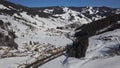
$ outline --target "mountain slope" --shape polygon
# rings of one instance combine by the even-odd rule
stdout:
[[[79,59],[71,57],[69,57],[68,61],[64,65],[59,62],[60,60],[63,61],[64,61],[65,57],[66,56],[62,56],[55,59],[41,66],[38,67],[40,68],[44,68],[48,67],[50,68],[59,66],[57,67],[60,68],[89,68],[87,67],[92,68],[111,68],[109,67],[115,68],[119,68],[120,66],[119,60],[120,56],[120,44],[117,40],[117,38],[120,42],[120,29],[115,29],[115,30],[102,33],[98,35],[91,36],[89,39],[89,45],[86,53],[86,57]]]
[[[20,45],[25,42],[19,43],[17,39],[19,38],[20,39],[25,38],[23,39],[28,39],[29,36],[29,39],[35,37],[33,38],[38,37],[46,35],[50,36],[51,35],[60,35],[60,33],[64,34],[68,32],[72,32],[69,29],[73,27],[74,28],[79,25],[80,25],[91,22],[95,20],[96,20],[107,17],[108,13],[110,15],[117,14],[119,13],[119,9],[114,9],[106,7],[54,7],[38,8],[31,8],[16,4],[3,0],[1,0],[0,3],[1,8],[0,9],[0,20],[1,20],[6,23],[7,22],[11,23],[10,24],[9,26],[8,24],[9,30],[13,30],[15,33],[18,38],[16,39],[16,42]],[[65,28],[69,30],[67,31],[62,31],[58,29],[56,30],[57,27],[67,27]],[[96,18],[97,19],[90,18],[89,16]],[[72,25],[72,24],[76,24],[77,25]],[[29,41],[25,41],[27,42],[30,42],[30,40]],[[95,17],[98,16],[99,18]],[[36,40],[31,40],[33,41],[35,41]]]
[[[77,57],[78,58],[85,57],[86,51],[89,45],[88,38],[95,35],[109,31],[116,30],[114,29],[119,29],[120,28],[120,24],[118,23],[120,20],[120,14],[118,14],[111,16],[97,21],[91,22],[93,23],[86,24],[76,29],[75,38],[76,39],[72,41],[74,41],[72,45],[74,46],[71,46],[71,50],[69,50],[71,58],[72,57]]]
[[[69,38],[65,37],[70,35],[67,35],[73,32],[75,28],[84,24],[91,23],[89,22],[95,21],[99,19],[106,18],[108,15],[111,16],[114,14],[118,14],[120,11],[119,9],[115,8],[115,9],[106,7],[108,8],[96,7],[96,10],[95,7],[76,7],[78,9],[75,9],[75,7],[54,7],[38,8],[32,8],[16,4],[9,2],[5,0],[1,0],[0,3],[0,34],[2,37],[0,36],[0,41],[2,41],[2,44],[0,44],[0,57],[2,61],[4,61],[0,63],[0,66],[3,66],[4,63],[3,62],[8,62],[8,65],[4,67],[7,67],[5,68],[12,67],[17,67],[20,65],[28,64],[33,62],[44,57],[51,55],[50,50],[53,50],[57,48],[63,48],[68,44],[72,43],[72,42]],[[11,65],[11,61],[13,61],[14,62],[12,63],[16,65]],[[18,60],[13,60],[15,58],[20,59]],[[6,39],[9,39],[9,41],[6,41]],[[8,37],[3,37],[5,36],[10,36]],[[3,44],[6,43],[6,45]],[[6,60],[9,59],[9,61]],[[18,61],[17,65],[16,63]],[[13,43],[10,43],[11,42]],[[4,59],[5,58],[7,59]]]
[[[56,17],[66,20],[73,21],[73,22],[88,23],[92,21],[93,21],[104,18],[110,16],[114,15],[115,14],[119,14],[120,13],[120,9],[115,8],[103,7],[105,6],[101,7],[61,7],[57,6],[55,7],[50,7],[38,8],[34,8],[37,10],[41,12],[49,13],[55,16]]]

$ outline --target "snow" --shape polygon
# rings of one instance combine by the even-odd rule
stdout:
[[[2,68],[15,67],[15,68],[21,64],[26,63],[27,60],[27,63],[31,63],[36,60],[37,60],[36,58],[40,56],[39,53],[34,51],[37,48],[44,46],[43,44],[45,43],[45,45],[48,44],[54,45],[55,47],[66,46],[68,44],[72,43],[72,41],[64,36],[65,33],[72,32],[69,30],[58,30],[54,28],[60,25],[60,24],[64,26],[65,24],[66,23],[61,24],[61,20],[60,22],[59,19],[57,19],[54,21],[50,20],[53,18],[48,19],[46,18],[42,18],[38,16],[35,16],[34,19],[34,21],[31,16],[27,15],[27,13],[23,12],[20,14],[26,18],[23,18],[29,21],[26,23],[36,28],[34,30],[30,30],[29,27],[29,26],[24,25],[24,23],[22,23],[26,21],[20,20],[18,21],[13,19],[15,18],[8,15],[0,15],[0,19],[4,21],[5,23],[9,22],[11,23],[11,27],[10,25],[9,29],[13,29],[18,37],[15,40],[15,42],[19,44],[18,52],[19,51],[24,53],[20,54],[21,55],[26,55],[28,56],[18,57],[4,58],[0,59],[0,66],[2,66]],[[102,66],[107,68],[110,64],[114,67],[116,65],[117,67],[115,68],[119,67],[119,64],[117,64],[118,60],[117,62],[118,58],[115,56],[116,57],[112,57],[104,58],[104,55],[108,55],[105,52],[109,49],[106,47],[114,47],[114,45],[118,44],[120,35],[120,29],[118,29],[113,31],[104,33],[99,35],[94,36],[90,38],[89,39],[89,46],[87,52],[86,57],[82,59],[69,58],[67,64],[63,65],[60,61],[63,61],[65,58],[65,56],[62,56],[55,59],[39,67],[40,68],[54,68],[52,67],[59,68],[66,68],[64,67],[73,68],[80,68],[78,67],[86,68],[91,66],[91,68],[97,67],[98,68],[97,66]],[[110,37],[111,40],[106,41],[101,38],[107,37],[111,36],[113,37]],[[32,41],[32,43],[33,44],[33,42],[39,42],[39,44],[35,45],[31,45],[30,46],[30,41]],[[30,22],[35,22],[40,25],[39,26],[32,23]],[[21,16],[15,14],[13,15],[20,18]],[[45,47],[44,47],[39,51],[45,50]],[[102,64],[100,64],[105,62],[106,59],[106,64],[107,65]],[[110,63],[108,63],[107,61],[114,61]],[[4,53],[2,50],[0,52],[1,54]],[[7,63],[8,65],[4,66],[6,65],[3,63]],[[4,31],[6,35],[8,33]],[[27,50],[27,48],[30,48],[30,50]],[[34,56],[32,57],[30,59],[30,56]],[[116,64],[115,65],[111,64],[112,63]],[[64,33],[62,34],[61,34],[62,31]],[[43,26],[45,27],[41,27],[41,25]],[[2,28],[1,31],[3,31]],[[61,31],[60,34],[59,31],[60,31]],[[24,37],[22,36],[23,34],[24,36]],[[97,59],[94,58],[98,58],[99,59]],[[57,20],[57,24],[56,22]],[[116,37],[117,39],[116,41]],[[10,52],[12,52],[11,50]],[[99,64],[98,62],[99,60]],[[84,15],[83,16],[84,18]]]
[[[80,67],[83,68],[89,68],[87,67],[92,68],[119,68],[120,66],[120,60],[119,62],[120,56],[115,56],[115,57],[103,59],[99,59],[91,61],[90,62],[85,64],[82,66]]]
[[[37,43],[37,41],[41,43],[49,43],[58,47],[59,46],[65,46],[70,43],[72,43],[72,41],[67,38],[63,36],[47,36],[49,37],[45,36],[41,36],[43,37],[39,37],[29,38],[30,37],[26,38],[18,38],[15,40],[18,44],[19,42],[19,45],[23,45],[22,44],[27,42],[28,44],[29,42],[30,41],[36,41]]]
[[[54,68],[52,67],[61,68],[89,68],[87,67],[92,68],[119,68],[120,66],[120,62],[119,60],[120,56],[118,55],[110,56],[107,52],[109,49],[109,47],[114,47],[119,46],[116,44],[120,44],[120,29],[116,29],[116,30],[111,31],[98,35],[93,36],[89,38],[89,48],[88,46],[86,57],[79,59],[74,58],[70,57],[68,60],[68,62],[64,65],[63,66],[61,62],[60,64],[60,60],[62,60],[62,62],[65,58],[65,56],[59,57],[41,66],[38,67],[41,68]],[[109,38],[112,40],[105,40],[102,38]]]
[[[10,57],[0,58],[0,67],[3,68],[17,68],[18,66],[27,62],[27,63],[31,63],[37,60],[40,56],[41,55],[40,52],[45,50],[50,49],[49,46],[54,46],[52,49],[59,47],[63,47],[67,45],[67,44],[71,44],[72,42],[71,40],[65,37],[65,34],[73,31],[71,30],[60,30],[55,28],[58,26],[64,26],[73,23],[78,22],[82,24],[86,24],[92,21],[92,20],[88,18],[83,14],[79,12],[72,10],[66,7],[62,7],[64,12],[66,13],[62,14],[58,14],[52,15],[58,17],[58,18],[51,17],[47,18],[39,17],[39,15],[34,16],[30,15],[28,15],[28,13],[24,11],[18,13],[15,13],[11,16],[8,14],[1,13],[0,18],[4,23],[10,23],[10,26],[8,26],[8,30],[13,30],[15,33],[17,37],[16,39],[15,37],[15,41],[18,45],[18,50],[9,50],[9,52],[8,53],[17,55],[18,56]],[[117,38],[117,43],[114,36],[112,39],[115,41],[109,42],[103,42],[103,40],[96,40],[96,38],[99,38],[99,35],[90,38],[90,45],[87,52],[87,56],[86,59],[82,60],[81,59],[69,58],[68,65],[62,65],[60,61],[63,61],[65,58],[65,56],[62,56],[55,59],[39,67],[42,68],[62,68],[67,67],[74,68],[74,66],[77,68],[79,68],[80,65],[85,63],[89,61],[91,61],[92,58],[101,56],[104,55],[100,52],[108,49],[105,48],[107,44],[110,48],[113,44],[114,45],[119,42],[119,38]],[[110,33],[109,32],[102,35],[101,35],[102,37],[110,35],[115,35],[119,36],[120,34],[120,30],[115,30],[114,32]],[[15,10],[19,11],[23,9],[22,8],[18,10],[10,6],[8,7],[3,6],[5,5],[0,4],[0,9]],[[45,9],[44,12],[48,13],[52,13],[53,11],[53,9],[49,10],[50,9]],[[89,6],[88,11],[89,11],[91,15],[92,14],[94,13],[92,9],[94,8],[90,7]],[[6,35],[8,35],[8,32],[0,28],[0,32],[2,32]],[[1,49],[5,47],[1,47],[0,52],[0,57],[1,55],[6,53]],[[104,17],[99,16],[98,16],[92,18],[96,20]],[[70,17],[71,17],[70,15],[74,16],[74,19],[71,21],[69,21]],[[97,61],[92,61],[93,63],[99,61],[95,60]],[[79,14],[82,18],[78,17]],[[35,51],[35,49],[38,49],[38,51]],[[71,66],[72,64],[73,66],[73,67]],[[48,55],[50,54],[45,54]],[[62,18],[64,19],[61,19]],[[114,58],[113,59],[114,61]]]
[[[65,45],[69,44],[73,42],[71,40],[66,38],[67,37],[61,36],[62,37],[57,36],[53,36],[51,37],[45,37],[41,42],[45,43],[49,43],[58,47],[59,46],[67,46]]]
[[[44,12],[47,13],[52,13],[53,11],[53,9],[49,10],[51,9],[45,9]]]
[[[91,13],[89,14],[94,14],[93,10],[92,12],[93,7],[88,7],[89,9],[87,10]]]
[[[42,22],[37,21],[39,20],[36,20],[29,15],[27,15],[27,12],[22,12],[21,14],[23,18],[24,18],[32,23],[33,23],[39,22],[40,23],[36,25],[41,26],[43,25]]]
[[[8,58],[0,59],[0,67],[3,68],[17,68],[17,66],[24,62],[25,62],[28,57],[11,57],[13,58]]]
[[[37,68],[63,68],[64,67],[62,63],[60,61],[64,60],[65,56],[62,56],[57,58],[53,60],[52,60],[49,62]]]
[[[110,58],[103,59],[91,60],[84,63],[83,64],[79,62],[82,62],[83,60],[76,59],[70,58],[68,63],[64,65],[59,61],[64,60],[65,57],[63,56],[60,57],[59,57],[39,67],[40,68],[89,68],[87,67],[92,68],[119,68],[120,66],[120,61],[119,60],[120,56],[117,56]],[[82,64],[81,66],[79,65]]]
[[[22,12],[20,13],[21,15],[16,14],[16,12],[13,16],[7,15],[0,15],[0,21],[1,19],[4,23],[8,23],[8,22],[12,25],[8,26],[9,30],[11,30],[12,29],[15,33],[17,37],[15,40],[15,41],[18,45],[18,50],[9,50],[8,55],[10,52],[10,54],[12,53],[18,56],[10,57],[0,58],[0,66],[3,68],[7,68],[11,67],[12,68],[16,68],[20,65],[27,62],[27,63],[31,63],[37,60],[37,58],[41,56],[40,52],[46,49],[46,48],[49,49],[51,48],[47,48],[51,45],[52,46],[53,44],[54,48],[56,48],[61,46],[63,47],[70,43],[72,43],[72,41],[65,37],[64,34],[68,32],[69,31],[64,30],[58,31],[60,30],[55,29],[56,27],[62,25],[62,26],[66,24],[65,23],[58,20],[60,19],[58,19],[55,21],[50,20],[53,18],[42,18],[37,15],[33,17],[32,16],[27,14],[27,12]],[[4,53],[4,51],[2,50],[0,50],[0,57],[2,53],[3,55]],[[7,36],[7,32],[1,29],[0,28],[0,33],[2,30],[2,32],[4,31]],[[35,49],[37,48],[41,48],[42,49],[38,49],[40,50],[36,52]],[[34,27],[34,30],[30,29],[30,26]],[[20,19],[16,19],[15,17],[22,18]],[[32,43],[32,45],[30,45],[30,40]],[[8,65],[5,66],[6,62]],[[36,22],[36,25],[33,23]],[[36,45],[33,43],[37,43]],[[50,29],[52,28],[53,30]],[[45,54],[48,55],[50,54]],[[57,24],[56,22],[57,20]],[[1,48],[3,48],[2,46]],[[30,57],[31,56],[33,57]]]
[[[0,5],[0,9],[5,9],[10,10],[10,9],[1,4]]]
[[[72,21],[72,23],[75,22],[80,22],[82,24],[86,24],[90,22],[91,22],[91,20],[82,14],[76,11],[70,9],[66,7],[63,7],[63,11],[66,13],[62,14],[55,14],[54,16],[60,17],[66,20],[70,23],[69,19],[70,19],[72,15],[74,17]],[[78,15],[82,16],[82,18],[78,17]]]

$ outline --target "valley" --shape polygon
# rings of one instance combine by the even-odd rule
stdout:
[[[28,7],[13,3],[5,0],[1,0],[0,3],[0,66],[3,68],[19,68],[23,67],[30,68],[30,66],[35,66],[31,64],[36,64],[35,67],[36,68],[36,66],[40,68],[54,68],[51,66],[57,65],[53,62],[56,62],[60,68],[64,68],[60,62],[60,60],[64,61],[65,57],[63,54],[64,54],[65,48],[67,45],[72,45],[73,41],[75,38],[75,33],[80,31],[82,30],[78,28],[85,25],[107,18],[120,13],[120,9],[118,8],[112,8],[103,6],[101,7],[65,7],[61,6],[45,7]],[[76,66],[76,68],[79,68],[80,65],[85,64],[92,59],[101,58],[101,54],[100,51],[105,48],[110,45],[109,43],[117,45],[116,44],[120,41],[119,37],[120,33],[119,21],[113,25],[107,26],[99,31],[97,32],[101,34],[101,38],[100,35],[96,35],[89,38],[89,45],[86,57],[79,60],[76,60],[77,59],[71,57],[68,61],[71,65],[70,64],[69,68],[74,68],[70,65]],[[106,34],[106,38],[102,32],[104,33],[110,30],[112,31],[110,33],[108,32],[108,35],[111,34],[110,41],[108,36]],[[114,38],[114,32],[117,39],[116,41]],[[79,64],[74,65],[74,62]],[[113,27],[113,29],[112,29],[108,27]],[[107,38],[107,41],[103,40]],[[77,62],[81,60],[81,63]],[[39,61],[44,61],[42,62],[44,63],[40,62]],[[78,29],[76,32],[76,28]],[[96,40],[96,38],[98,39],[100,40]],[[92,30],[88,30],[91,31],[92,33]],[[87,58],[90,57],[92,58]],[[72,59],[73,59],[75,60],[71,60]]]

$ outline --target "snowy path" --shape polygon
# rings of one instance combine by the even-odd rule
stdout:
[[[38,68],[37,67],[42,65],[54,59],[63,55],[65,50],[63,50],[61,51],[56,53],[52,55],[48,56],[47,57],[42,59],[38,59],[38,60],[30,64],[26,65],[26,67],[24,68],[32,68],[30,67],[34,68]]]

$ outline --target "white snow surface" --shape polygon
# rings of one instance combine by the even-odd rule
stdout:
[[[53,16],[57,16],[62,18],[66,20],[69,20],[71,18],[72,15],[74,18],[72,21],[73,22],[80,22],[82,24],[86,24],[91,22],[93,21],[82,14],[76,11],[74,11],[66,7],[63,7],[63,11],[66,13],[62,14],[56,14]],[[82,18],[78,17],[79,14],[80,16],[81,14]],[[69,21],[69,22],[70,22],[71,21]]]
[[[120,60],[119,62],[120,56],[116,56],[114,57],[103,59],[99,59],[91,61],[81,66],[81,68],[89,68],[87,67],[92,68],[119,68],[120,66]]]
[[[62,60],[64,60],[65,56],[60,56],[62,57],[59,57],[43,65],[38,68],[64,68],[63,64],[59,62]]]
[[[0,67],[3,68],[17,68],[18,66],[19,65],[25,61],[27,60],[25,59],[29,57],[13,57],[11,58],[0,59]]]
[[[1,4],[0,5],[0,9],[5,9],[10,10],[10,9]]]

